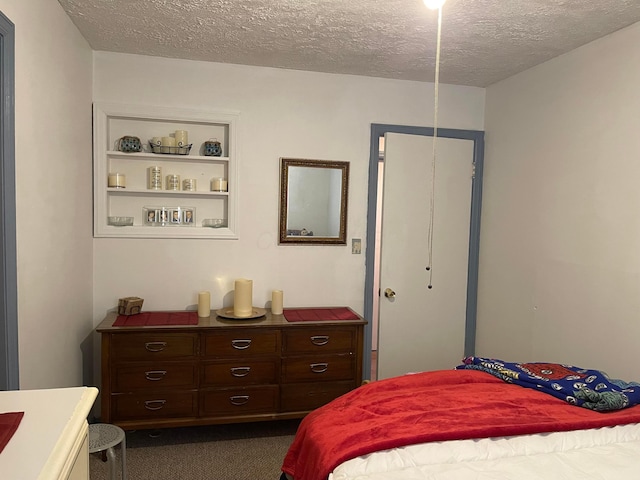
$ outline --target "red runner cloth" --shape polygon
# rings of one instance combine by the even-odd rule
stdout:
[[[612,412],[598,412],[571,405],[548,394],[505,382],[487,373],[473,370],[445,370],[406,375],[366,384],[313,411],[302,420],[281,469],[298,480],[326,480],[330,472],[346,460],[377,451],[408,445],[429,442],[520,435],[558,431],[579,430],[634,423],[640,423],[640,405]]]
[[[196,311],[190,312],[145,312],[133,315],[119,315],[112,326],[151,326],[174,325],[198,325],[198,316]]]
[[[359,320],[358,316],[346,307],[341,307],[337,308],[319,308],[311,309],[307,308],[303,309],[284,309],[283,312],[285,319],[289,322],[316,321],[350,320]]]
[[[1,453],[10,440],[17,429],[24,415],[24,412],[11,412],[7,413],[0,414],[0,453]]]

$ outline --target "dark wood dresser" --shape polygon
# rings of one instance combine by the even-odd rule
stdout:
[[[362,380],[364,320],[339,320],[289,323],[282,315],[272,315],[268,309],[265,316],[254,320],[230,320],[219,317],[200,318],[197,325],[163,326],[112,326],[118,314],[112,312],[96,327],[101,336],[102,353],[101,422],[115,424],[125,429],[141,429],[301,418],[312,410],[359,386]]]

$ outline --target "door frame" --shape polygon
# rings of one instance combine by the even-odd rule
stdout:
[[[1,121],[0,136],[0,186],[3,190],[0,194],[0,274],[0,390],[19,390],[18,322],[17,317],[17,268],[16,225],[15,174],[15,25],[0,11],[0,59],[1,63],[0,88],[0,117]]]
[[[396,133],[427,136],[433,136],[435,130],[431,127],[425,127],[385,124],[371,124],[368,201],[365,266],[364,318],[368,319],[364,337],[365,353],[363,361],[363,378],[369,380],[371,372],[371,362],[374,292],[376,257],[376,232],[378,189],[378,166],[380,161],[379,138],[386,133]],[[465,356],[473,355],[475,351],[479,251],[480,223],[482,196],[482,186],[484,155],[484,131],[438,128],[437,137],[456,139],[470,140],[474,142],[473,154],[474,176],[472,184],[469,240],[469,248],[464,352]]]

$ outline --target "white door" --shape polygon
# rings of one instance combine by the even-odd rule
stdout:
[[[377,370],[379,379],[425,370],[450,369],[459,364],[464,354],[471,200],[474,144],[472,140],[438,138],[435,177],[435,191],[431,290],[429,270],[429,227],[432,180],[433,137],[403,134],[386,133],[385,140],[384,175],[382,210],[382,230],[380,266],[380,291]],[[386,291],[396,293],[393,297],[384,296]]]

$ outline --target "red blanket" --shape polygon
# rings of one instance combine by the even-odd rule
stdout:
[[[357,388],[309,414],[301,423],[295,438],[284,460],[282,470],[297,480],[326,480],[331,471],[346,460],[377,451],[419,443],[464,439],[506,436],[596,428],[621,424],[640,423],[640,406],[611,412],[597,412],[571,405],[550,395],[504,382],[484,372],[471,370],[446,370],[402,376],[370,383]]]

